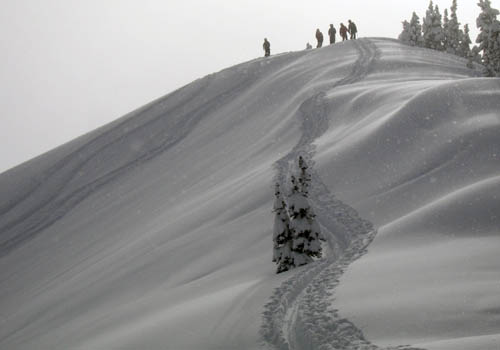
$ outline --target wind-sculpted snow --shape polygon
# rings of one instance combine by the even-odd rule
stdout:
[[[317,140],[316,169],[336,195],[354,205],[359,212],[378,226],[378,233],[368,255],[352,264],[342,279],[332,304],[354,324],[363,325],[363,332],[368,339],[381,346],[409,343],[430,349],[439,349],[442,343],[456,344],[457,348],[481,349],[498,347],[497,315],[487,310],[498,307],[491,294],[499,292],[493,281],[500,262],[485,245],[499,246],[497,213],[500,209],[498,190],[491,188],[488,194],[480,189],[498,176],[500,169],[498,158],[500,147],[498,140],[500,100],[500,80],[476,78],[476,72],[466,70],[452,61],[453,56],[439,55],[443,69],[428,70],[427,67],[436,56],[405,53],[408,68],[403,75],[400,51],[385,51],[386,42],[377,42],[384,54],[363,86],[356,84],[347,91],[328,94],[333,98],[344,101],[331,112],[338,128],[332,127]],[[467,336],[472,333],[477,335],[490,334],[488,346],[480,339],[475,347]],[[473,302],[477,297],[488,306],[481,307]],[[466,346],[459,346],[461,337],[468,338]],[[467,198],[455,196],[464,192],[469,194]],[[489,291],[483,295],[482,287]],[[475,264],[482,260],[481,267]]]
[[[316,49],[259,58],[207,76],[108,125],[0,175],[0,349],[7,350],[167,349],[171,350],[270,349],[498,349],[499,276],[498,239],[500,155],[499,128],[500,80],[480,78],[461,58],[429,50],[405,46],[388,39],[360,39]],[[299,269],[276,275],[272,261],[273,179],[285,184],[300,154],[311,166],[313,181],[310,198],[325,237],[325,257]]]

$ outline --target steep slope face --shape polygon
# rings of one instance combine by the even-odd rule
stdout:
[[[500,172],[496,160],[499,143],[494,137],[499,121],[499,80],[473,78],[460,59],[426,50],[408,48],[390,40],[361,40],[313,50],[251,61],[199,80],[111,124],[0,176],[0,225],[0,348],[14,349],[257,349],[263,339],[271,347],[293,348],[326,346],[339,341],[329,327],[345,330],[345,349],[377,349],[373,344],[396,345],[420,342],[438,348],[453,338],[468,337],[463,343],[478,345],[470,337],[487,333],[498,319],[494,271],[500,266],[492,251],[498,248],[496,178]],[[271,262],[272,182],[286,177],[298,153],[315,163],[315,188],[313,202],[323,228],[330,234],[329,245],[332,255],[312,267],[276,276]],[[476,303],[460,313],[425,316],[454,287]],[[372,249],[350,268],[339,286],[337,279],[348,264],[363,254],[375,231],[346,204],[351,205],[381,228]],[[476,265],[464,263],[458,254],[448,254],[449,247],[459,248],[471,257],[481,255]],[[463,270],[471,280],[470,288],[462,288],[457,282]],[[445,306],[446,311],[457,309],[462,300],[458,297]],[[306,328],[318,319],[325,328],[315,332]],[[428,303],[429,290],[441,297]],[[469,329],[479,315],[484,322]],[[393,304],[378,303],[382,294]],[[404,305],[410,305],[404,314],[395,312]],[[472,222],[464,218],[477,214]]]

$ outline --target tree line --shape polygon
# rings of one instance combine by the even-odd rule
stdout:
[[[479,33],[475,45],[471,48],[470,28],[467,23],[461,28],[457,15],[457,0],[452,0],[450,11],[444,9],[444,16],[441,15],[438,5],[434,5],[431,0],[422,24],[418,15],[414,11],[410,21],[403,21],[403,30],[399,36],[399,40],[409,45],[423,47],[457,55],[468,60],[467,66],[472,68],[474,62],[484,65],[484,75],[489,76],[500,76],[500,21],[496,19],[500,12],[496,9],[492,8],[490,0],[479,0],[478,5],[481,10],[476,22]]]

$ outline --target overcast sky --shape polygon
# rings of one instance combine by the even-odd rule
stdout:
[[[357,23],[360,37],[371,36],[396,38],[401,30],[401,21],[410,18],[413,10],[422,18],[428,5],[428,0],[303,0],[35,0],[0,0],[0,75],[2,83],[0,89],[0,172],[31,158],[119,117],[202,76],[262,55],[262,43],[264,36],[270,40],[272,53],[302,50],[308,41],[314,44],[314,31],[319,27],[325,35],[330,22],[338,28],[339,23],[351,19]],[[476,0],[458,0],[459,20],[473,27],[473,42],[476,35],[475,20],[479,12]],[[436,0],[441,10],[451,5],[451,0]],[[492,7],[500,8],[500,0],[492,0]]]

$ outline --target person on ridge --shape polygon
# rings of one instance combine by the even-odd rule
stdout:
[[[270,55],[270,43],[267,39],[267,38],[264,39],[263,48],[265,52],[265,57],[269,57]]]
[[[334,44],[336,40],[336,30],[333,25],[334,24],[330,24],[330,27],[328,32],[330,39],[330,44]]]
[[[350,20],[348,22],[348,28],[351,35],[350,40],[356,39],[357,29],[355,23]]]
[[[306,50],[308,50],[312,49],[312,46],[308,41],[306,45]]]
[[[318,43],[317,44],[317,48],[321,48],[322,47],[323,39],[323,35],[319,29],[317,29],[316,32],[316,38]]]
[[[342,23],[341,22],[339,32],[342,38],[342,41],[348,40],[347,34],[348,32],[348,28]]]

